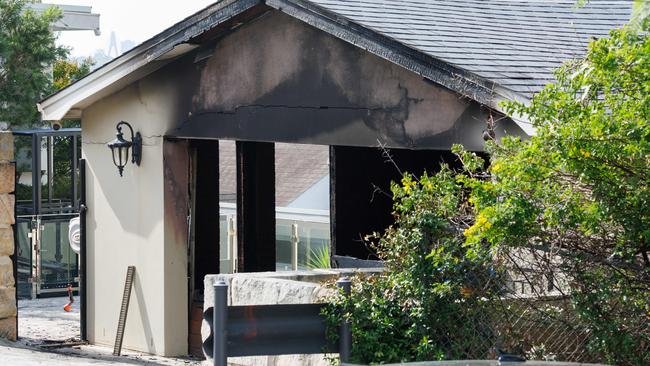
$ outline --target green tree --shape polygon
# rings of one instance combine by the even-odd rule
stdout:
[[[536,135],[525,141],[511,138],[490,145],[492,179],[488,181],[466,180],[477,215],[490,225],[475,224],[466,233],[468,244],[486,242],[503,250],[518,248],[546,252],[543,262],[549,273],[561,274],[580,318],[592,332],[591,345],[612,363],[642,365],[650,363],[650,48],[648,21],[641,21],[641,28],[628,28],[612,31],[610,37],[591,42],[585,59],[568,63],[556,72],[557,83],[548,86],[528,103],[505,103],[510,113],[528,117],[537,130]]]
[[[67,54],[67,48],[55,46],[55,36],[50,29],[50,24],[62,16],[60,9],[53,7],[40,14],[25,8],[26,0],[0,0],[0,106],[0,121],[7,122],[15,126],[28,126],[39,125],[40,118],[36,106],[36,102],[52,90],[52,81],[51,68],[56,60],[64,58]]]
[[[19,0],[0,0],[0,106],[0,121],[7,122],[15,128],[30,128],[43,126],[35,104],[44,96],[63,88],[87,74],[93,63],[90,58],[79,61],[66,59],[69,49],[55,45],[56,36],[49,26],[62,16],[60,9],[53,7],[41,13],[33,11],[26,7],[27,1]],[[70,140],[61,138],[54,138],[54,197],[63,198],[70,196]],[[22,186],[17,191],[18,199],[31,199],[31,187]],[[31,149],[31,143],[24,138],[16,140],[16,150]],[[79,127],[78,121],[63,121],[64,127]],[[19,166],[18,173],[24,171],[25,167]],[[43,194],[47,194],[46,187]]]
[[[94,61],[89,57],[80,61],[76,60],[58,59],[54,64],[52,72],[53,86],[54,91],[62,89],[83,77],[90,72],[90,68],[94,65]]]

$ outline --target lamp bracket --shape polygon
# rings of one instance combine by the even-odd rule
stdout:
[[[138,166],[140,165],[142,154],[142,142],[143,140],[141,135],[140,132],[136,132],[132,139],[133,144],[132,149],[133,147],[132,154],[132,163],[136,164]]]

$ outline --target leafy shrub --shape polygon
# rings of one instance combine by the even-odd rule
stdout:
[[[470,185],[478,215],[484,216],[492,225],[475,231],[467,238],[469,243],[485,241],[499,247],[543,250],[548,256],[539,260],[550,274],[562,274],[580,319],[591,331],[590,346],[596,351],[602,353],[606,361],[617,364],[650,365],[650,41],[647,36],[650,26],[645,22],[641,33],[628,28],[612,31],[609,38],[594,41],[590,46],[585,60],[570,62],[556,72],[557,84],[548,86],[528,104],[510,103],[506,105],[510,113],[527,116],[537,129],[537,134],[528,140],[507,139],[490,147],[492,181],[488,184],[475,182]]]
[[[307,264],[307,268],[311,270],[316,269],[326,269],[331,268],[331,258],[329,249],[330,245],[328,244],[327,246],[323,246],[315,249],[311,249],[309,253],[309,259]]]
[[[434,176],[425,175],[418,179],[406,174],[400,185],[392,184],[395,223],[381,235],[376,234],[368,238],[381,259],[385,261],[385,274],[354,282],[352,294],[348,300],[339,295],[325,313],[332,325],[337,324],[342,314],[352,322],[352,362],[373,363],[444,359],[485,357],[490,350],[492,333],[483,321],[490,311],[489,299],[496,295],[500,276],[493,266],[491,247],[480,243],[465,246],[464,233],[474,222],[471,207],[467,205],[463,188],[456,180],[455,174],[446,165]],[[472,159],[475,169],[481,164],[475,155],[465,154],[466,158]]]

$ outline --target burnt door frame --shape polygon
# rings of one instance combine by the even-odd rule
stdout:
[[[236,141],[237,189],[237,218],[238,272],[249,272],[276,271],[276,229],[275,206],[275,143],[262,142]]]
[[[190,169],[191,173],[190,188],[191,221],[190,226],[190,242],[191,275],[190,292],[203,289],[203,279],[205,275],[219,273],[219,241],[220,237],[219,214],[219,140],[196,140],[191,142]]]

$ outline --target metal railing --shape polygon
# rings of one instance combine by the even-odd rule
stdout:
[[[329,247],[329,211],[286,207],[276,207],[276,250],[277,256],[276,271],[303,270],[308,269],[311,263],[324,247]],[[223,273],[236,273],[237,263],[236,204],[220,201],[220,223],[223,234],[220,240],[220,268]]]

